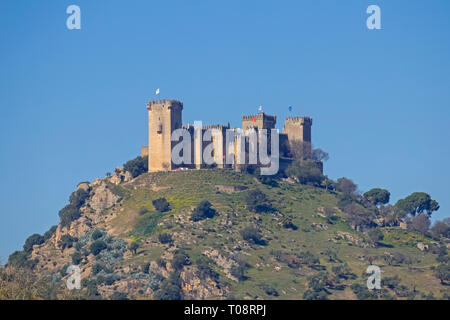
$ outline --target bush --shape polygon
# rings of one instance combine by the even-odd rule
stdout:
[[[39,234],[34,234],[32,235],[26,239],[25,243],[23,246],[24,251],[28,253],[31,253],[32,250],[34,245],[39,245],[45,242],[45,238]]]
[[[180,277],[178,272],[175,272],[171,274],[171,276],[167,279],[165,279],[162,283],[160,290],[155,294],[154,298],[157,300],[181,300],[182,298],[182,293]]]
[[[153,200],[152,203],[157,211],[161,212],[165,212],[170,210],[170,206],[166,199],[164,198],[158,198],[160,199]]]
[[[150,263],[146,262],[147,263],[142,264],[141,269],[143,273],[147,274],[149,273]]]
[[[53,225],[55,226],[52,226],[49,230],[45,232],[43,236],[45,241],[46,241],[52,237],[56,232],[58,226],[57,225]]]
[[[166,268],[166,262],[163,258],[159,257],[159,259],[158,257],[156,261],[157,265],[161,268]]]
[[[71,223],[73,221],[77,220],[81,215],[80,209],[76,207],[71,204],[69,204],[59,211],[61,226],[66,227],[68,227]]]
[[[72,256],[72,263],[75,265],[77,265],[81,262],[83,258],[80,252],[79,251],[75,251]]]
[[[81,208],[85,203],[85,202],[89,197],[89,192],[83,189],[80,189],[72,193],[69,199],[70,204],[77,208]]]
[[[172,261],[172,268],[177,271],[182,270],[185,265],[189,265],[190,264],[189,257],[186,253],[180,252],[179,252],[175,254]]]
[[[440,239],[442,237],[450,238],[450,226],[445,223],[441,221],[436,221],[432,228],[431,227],[431,232],[432,236],[436,239]]]
[[[313,160],[307,159],[309,160],[299,160],[292,163],[286,170],[286,175],[297,178],[301,184],[306,184],[310,185],[319,186],[325,178],[317,164]]]
[[[262,243],[262,237],[260,232],[257,228],[249,226],[251,227],[249,227],[244,228],[241,232],[242,238],[246,241],[251,243],[260,244]]]
[[[63,235],[58,243],[58,244],[63,250],[67,248],[71,248],[73,245],[73,243],[77,241],[77,239],[69,235]]]
[[[415,216],[411,218],[411,219],[407,224],[408,229],[414,231],[424,234],[429,230],[429,227],[431,223],[429,218],[427,214],[422,213]]]
[[[257,189],[249,192],[246,197],[245,200],[247,207],[248,210],[252,212],[258,213],[269,212],[273,211],[273,207],[272,206],[266,195],[261,191]]]
[[[211,279],[216,279],[220,276],[215,272],[211,266],[213,262],[211,259],[204,255],[203,255],[198,258],[196,262],[197,268],[199,272],[199,277],[204,280],[208,277],[213,278]]]
[[[103,232],[101,230],[97,229],[95,229],[92,234],[91,236],[93,241],[97,240],[103,236]]]
[[[135,255],[137,252],[138,247],[139,249],[139,245],[138,243],[134,241],[135,242],[131,242],[129,246],[129,250]]]
[[[102,251],[107,248],[107,247],[106,243],[102,240],[97,240],[91,244],[90,247],[90,252],[94,255],[96,256],[97,255]]]
[[[164,244],[173,242],[172,241],[172,236],[168,233],[162,233],[158,235],[158,238],[160,242],[160,243]]]
[[[16,251],[10,255],[8,259],[8,266],[31,269],[36,265],[38,261],[37,259],[29,260],[28,257],[28,253],[24,251]]]
[[[92,269],[92,273],[95,275],[102,271],[103,270],[103,266],[97,263],[93,265]]]
[[[132,177],[134,178],[148,171],[148,157],[141,157],[139,156],[127,162],[123,165],[124,169],[125,170],[131,173]]]
[[[191,218],[194,222],[214,217],[216,215],[216,211],[212,208],[211,202],[204,200],[196,207],[192,213]]]

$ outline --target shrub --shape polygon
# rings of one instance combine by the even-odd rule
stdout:
[[[182,289],[178,286],[172,283],[164,281],[160,289],[155,295],[154,298],[157,300],[181,300],[182,298]]]
[[[272,206],[266,195],[261,191],[257,189],[249,192],[246,197],[245,200],[247,207],[248,210],[252,212],[258,213],[269,212],[273,211],[273,207]]]
[[[166,199],[164,198],[158,198],[160,199],[153,200],[152,203],[156,210],[160,212],[165,212],[170,210],[170,206]]]
[[[297,178],[301,184],[305,184],[319,186],[325,178],[317,164],[317,163],[312,160],[308,159],[309,160],[298,160],[292,163],[286,170],[286,175]]]
[[[106,243],[102,240],[97,240],[91,244],[90,247],[90,252],[94,255],[96,256],[97,255],[102,251],[107,248],[107,247]]]
[[[337,179],[336,189],[341,192],[345,194],[351,195],[355,195],[357,192],[357,190],[358,186],[351,180],[344,177]]]
[[[45,242],[45,238],[39,234],[34,234],[27,238],[23,247],[24,251],[28,253],[31,253],[32,250],[34,245],[39,245]]]
[[[442,237],[450,238],[450,226],[445,223],[441,221],[436,221],[432,228],[431,227],[431,232],[432,236],[436,239],[438,239]]]
[[[95,264],[94,264],[92,268],[92,272],[94,275],[97,274],[103,270],[103,266],[97,263]]]
[[[141,269],[143,273],[147,274],[149,273],[150,263],[146,262],[147,263],[142,264]]]
[[[97,229],[95,229],[92,234],[91,236],[93,241],[97,240],[103,236],[103,232],[101,230]]]
[[[77,265],[81,262],[83,258],[80,252],[79,251],[75,251],[72,256],[72,263],[75,265]]]
[[[83,189],[80,189],[72,193],[69,199],[70,204],[77,208],[81,208],[85,203],[89,196],[89,192]]]
[[[181,270],[185,265],[189,265],[190,264],[189,257],[186,253],[180,252],[179,252],[175,254],[172,261],[172,268],[177,271]]]
[[[166,268],[166,262],[163,258],[159,257],[159,259],[158,257],[156,261],[157,265],[161,268]]]
[[[139,156],[127,162],[123,165],[124,169],[125,170],[130,172],[133,178],[134,178],[148,171],[148,157],[141,157]]]
[[[31,269],[36,265],[38,261],[37,259],[29,260],[28,257],[28,253],[24,251],[16,251],[10,255],[8,259],[8,266]]]
[[[58,226],[57,225],[53,225],[55,226],[52,226],[49,230],[45,232],[43,236],[45,241],[51,238],[56,232]]]
[[[214,217],[216,215],[216,211],[212,208],[211,202],[204,200],[196,207],[192,213],[191,218],[194,222]]]
[[[162,233],[158,235],[158,238],[160,242],[160,243],[164,244],[173,242],[172,241],[172,236],[168,233]]]
[[[249,227],[244,228],[241,232],[242,237],[245,241],[257,244],[261,244],[262,242],[262,237],[260,232],[257,228],[249,226]]]
[[[215,272],[211,266],[213,262],[211,259],[204,255],[202,255],[197,259],[196,263],[200,278],[202,279],[206,279],[208,277],[213,278],[211,279],[216,279],[220,276]]]
[[[66,227],[70,225],[72,221],[74,221],[78,219],[81,215],[80,209],[76,207],[71,204],[69,204],[59,211],[61,226]]]
[[[135,255],[137,252],[138,247],[139,249],[139,244],[135,241],[133,242],[131,242],[129,246],[129,250]]]
[[[416,216],[412,217],[407,224],[408,229],[414,231],[424,234],[427,233],[428,230],[431,223],[429,218],[427,214],[421,213]]]
[[[77,241],[77,238],[75,238],[69,235],[63,235],[58,243],[58,244],[63,250],[67,248],[71,248],[73,245],[73,243]]]

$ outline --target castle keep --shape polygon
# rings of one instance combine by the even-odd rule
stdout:
[[[141,147],[141,157],[148,156],[148,168],[149,172],[173,170],[179,168],[201,168],[213,165],[218,167],[239,170],[244,170],[250,166],[257,167],[265,167],[258,157],[256,163],[250,164],[249,159],[252,150],[250,137],[246,136],[242,139],[234,139],[233,144],[227,147],[227,134],[241,132],[240,128],[230,128],[230,124],[224,125],[203,125],[199,128],[189,124],[182,126],[182,119],[183,103],[177,100],[163,100],[154,100],[147,103],[148,117],[148,146]],[[312,119],[308,117],[287,117],[282,132],[278,134],[279,140],[279,159],[281,168],[294,160],[300,158],[308,158],[311,153],[311,133]],[[270,115],[261,112],[257,114],[242,116],[242,132],[254,131],[257,135],[267,129],[267,152],[269,157],[272,143],[270,132],[276,126],[276,116]],[[191,160],[186,163],[177,164],[173,162],[172,154],[175,146],[179,143],[178,136],[173,136],[176,129],[182,129],[190,134],[190,150],[182,155]],[[203,152],[208,152],[212,155],[213,163],[205,163],[202,158]],[[300,156],[294,149],[300,145],[303,150]],[[237,159],[245,159],[244,164]],[[259,142],[255,148],[260,148]],[[232,162],[228,161],[231,156]],[[206,131],[210,132],[209,137]]]

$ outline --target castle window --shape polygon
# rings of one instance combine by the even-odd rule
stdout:
[[[159,124],[157,128],[157,133],[160,134],[162,133],[162,124]]]

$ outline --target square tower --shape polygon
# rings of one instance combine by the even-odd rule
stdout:
[[[259,113],[255,115],[243,115],[242,118],[242,130],[247,131],[245,130],[253,128],[260,129],[266,129],[270,130],[275,128],[276,120],[276,116],[266,114],[262,112]]]
[[[300,144],[304,150],[302,152],[304,157],[309,158],[311,154],[311,133],[312,119],[308,117],[289,117],[285,119],[285,123],[283,126],[282,133],[287,135],[287,137],[290,147],[294,147],[295,144],[298,149],[298,144]]]
[[[148,148],[148,171],[150,172],[171,170],[173,168],[173,164],[171,160],[171,153],[172,147],[177,143],[171,141],[172,133],[173,131],[182,127],[182,114],[183,104],[179,101],[162,99],[164,100],[154,100],[147,103],[148,117],[149,141]]]

